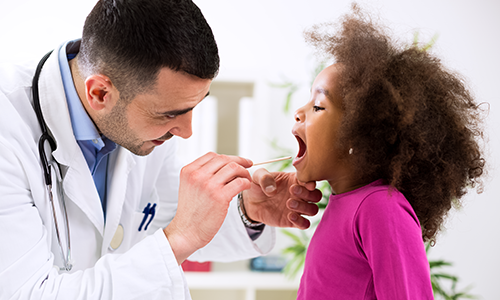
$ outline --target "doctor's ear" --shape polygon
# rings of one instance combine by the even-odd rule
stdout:
[[[85,92],[86,98],[90,107],[94,110],[98,111],[106,108],[111,109],[115,105],[117,100],[119,97],[119,92],[108,77],[100,74],[96,74],[88,77],[85,81]]]

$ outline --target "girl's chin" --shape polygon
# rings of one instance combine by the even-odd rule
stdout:
[[[296,175],[297,179],[302,182],[306,182],[315,181],[315,180],[310,178],[304,170],[297,170]]]
[[[308,172],[307,170],[303,169],[301,170],[297,170],[296,173],[296,178],[301,182],[305,182],[303,183],[310,182],[316,182],[326,180],[325,177],[321,176],[321,175],[314,172],[314,170],[310,170],[313,172]]]

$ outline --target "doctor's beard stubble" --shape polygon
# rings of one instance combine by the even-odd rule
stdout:
[[[118,99],[116,104],[108,115],[104,117],[100,116],[97,119],[96,125],[102,134],[112,141],[128,150],[136,155],[145,156],[149,154],[154,150],[155,146],[153,146],[143,149],[144,145],[146,142],[139,138],[129,125],[129,121],[127,117],[127,106],[132,102],[122,99]],[[174,136],[168,131],[165,135],[157,140],[166,141]]]

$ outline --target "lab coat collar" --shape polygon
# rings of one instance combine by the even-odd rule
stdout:
[[[102,247],[102,255],[107,252],[107,249],[120,223],[124,203],[128,186],[127,184],[128,176],[133,167],[135,166],[137,157],[127,150],[122,147],[118,147],[110,156],[108,164],[108,186],[106,223]]]
[[[55,160],[60,164],[63,170],[63,187],[66,197],[75,203],[88,217],[102,235],[104,230],[104,218],[100,200],[85,159],[74,137],[70,119],[61,76],[57,49],[49,58],[43,67],[39,81],[39,88],[40,104],[43,115],[50,132],[56,141],[57,148],[52,154]]]

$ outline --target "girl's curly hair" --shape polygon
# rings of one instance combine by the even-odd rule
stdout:
[[[307,41],[321,51],[334,58],[340,67],[340,85],[343,95],[344,118],[341,126],[339,142],[344,149],[354,148],[353,154],[345,156],[352,161],[356,173],[363,180],[383,179],[403,193],[414,209],[420,222],[424,241],[434,241],[446,215],[453,205],[459,205],[459,199],[472,187],[478,187],[480,193],[482,185],[481,177],[485,163],[479,141],[483,138],[481,111],[460,75],[445,68],[437,58],[415,44],[399,45],[391,40],[385,27],[377,24],[354,3],[351,13],[343,16],[338,24],[333,24],[334,32],[327,32],[332,24],[317,25],[305,33]]]

